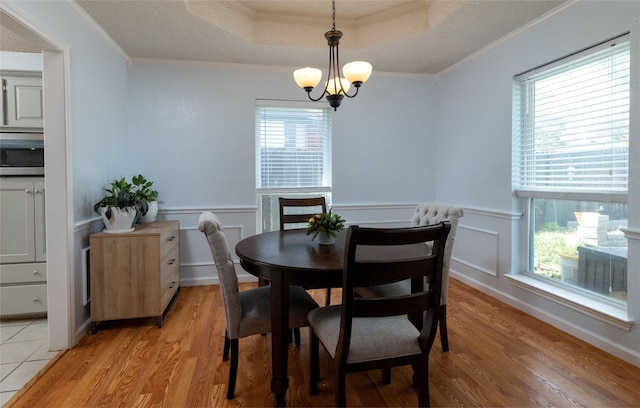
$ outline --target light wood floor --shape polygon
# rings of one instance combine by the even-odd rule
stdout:
[[[88,335],[74,348],[66,353],[26,391],[7,403],[16,407],[179,407],[272,406],[274,400],[269,390],[270,374],[270,337],[257,335],[240,340],[240,358],[235,400],[227,401],[225,397],[229,364],[221,359],[224,330],[224,319],[220,292],[218,286],[183,287],[163,328],[158,330],[152,319],[106,323],[96,335]],[[431,353],[429,376],[432,406],[530,407],[535,406],[640,407],[640,369],[631,365],[489,297],[452,279],[448,306],[450,351],[443,354],[438,338]],[[411,386],[411,368],[393,369],[391,385],[381,384],[379,371],[347,375],[347,403],[351,406],[416,406],[417,398]],[[288,406],[332,406],[334,402],[332,372],[328,361],[321,360],[322,381],[319,395],[311,397],[308,392],[308,333],[304,328],[301,347],[290,346],[290,388],[287,395]],[[324,290],[313,293],[322,302]],[[331,292],[337,302],[340,290]],[[254,286],[244,283],[243,288]]]

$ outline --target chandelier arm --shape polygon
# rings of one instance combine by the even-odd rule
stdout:
[[[360,87],[356,87],[356,90],[354,94],[352,95],[348,95],[346,92],[344,95],[349,98],[353,98],[358,94],[359,88]]]
[[[339,93],[346,95],[347,93],[344,89],[342,83],[342,74],[340,70],[339,55],[339,47],[337,44],[335,47],[336,58],[334,62],[335,62],[335,66],[334,68],[336,73],[335,78],[337,78],[340,85],[340,89]]]
[[[306,92],[310,100],[314,102],[320,101],[327,93],[326,91],[321,94],[318,98],[314,99],[311,95],[311,91],[310,90]]]

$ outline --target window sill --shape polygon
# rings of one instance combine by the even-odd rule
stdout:
[[[623,330],[629,331],[633,325],[633,321],[628,319],[628,315],[626,307],[602,300],[545,282],[542,280],[527,276],[523,274],[506,275],[512,284],[540,296],[611,325]]]

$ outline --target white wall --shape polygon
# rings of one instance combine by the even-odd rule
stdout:
[[[156,183],[163,207],[241,206],[255,206],[255,107],[257,99],[305,100],[306,94],[293,82],[291,69],[142,60],[134,60],[129,76],[130,130],[129,147],[146,157],[135,166]],[[333,201],[335,205],[351,204],[410,203],[433,196],[436,178],[423,176],[433,174],[435,154],[433,143],[434,104],[435,88],[432,79],[422,76],[406,77],[375,73],[355,99],[345,99],[333,116],[334,125],[333,146]]]
[[[4,51],[0,51],[0,69],[4,70],[27,71],[31,71],[42,72],[42,54],[38,53],[10,52]]]
[[[640,145],[638,92],[640,28],[638,22],[640,2],[588,1],[576,3],[535,25],[512,36],[441,74],[438,79],[438,151],[436,196],[438,200],[460,204],[468,209],[462,221],[454,253],[455,276],[501,299],[631,362],[640,366],[640,328],[635,325],[628,331],[603,317],[581,312],[569,305],[516,286],[510,277],[521,271],[519,240],[525,222],[520,205],[512,193],[511,174],[512,122],[512,84],[514,75],[628,31],[632,32],[632,66],[631,147]],[[631,230],[629,256],[629,288],[638,288],[640,271],[637,240],[640,227],[640,203],[638,199],[639,183],[631,181],[628,207]],[[632,289],[628,293],[628,319],[640,316],[640,294]],[[640,174],[639,156],[631,148],[631,180],[638,180]]]
[[[150,60],[133,60],[129,74],[128,147],[134,154],[131,160],[134,172],[144,174],[159,190],[160,218],[177,219],[181,221],[181,282],[187,285],[218,283],[210,252],[197,226],[198,215],[204,210],[213,210],[222,218],[232,248],[238,240],[256,233],[255,151],[255,108],[257,99],[305,101],[306,95],[293,81],[291,68],[273,68],[250,66]],[[333,205],[348,221],[363,223],[382,220],[386,223],[408,222],[416,202],[434,199],[436,180],[434,176],[435,156],[433,128],[435,121],[435,83],[430,77],[374,73],[355,99],[345,99],[342,105],[333,115]]]

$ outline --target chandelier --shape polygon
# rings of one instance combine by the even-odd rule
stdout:
[[[335,29],[335,0],[332,0],[333,20],[333,25],[331,30],[326,32],[324,36],[327,39],[329,47],[329,61],[328,78],[324,86],[324,91],[319,97],[314,99],[311,95],[311,91],[320,81],[323,73],[320,69],[308,67],[299,69],[294,72],[294,78],[297,84],[306,91],[310,100],[315,101],[319,101],[324,95],[335,112],[340,105],[344,96],[351,98],[356,96],[361,85],[368,80],[372,71],[372,66],[368,62],[360,61],[356,61],[345,64],[342,70],[344,77],[341,76],[339,68],[339,41],[344,33]],[[353,95],[347,94],[352,84],[356,89]]]

